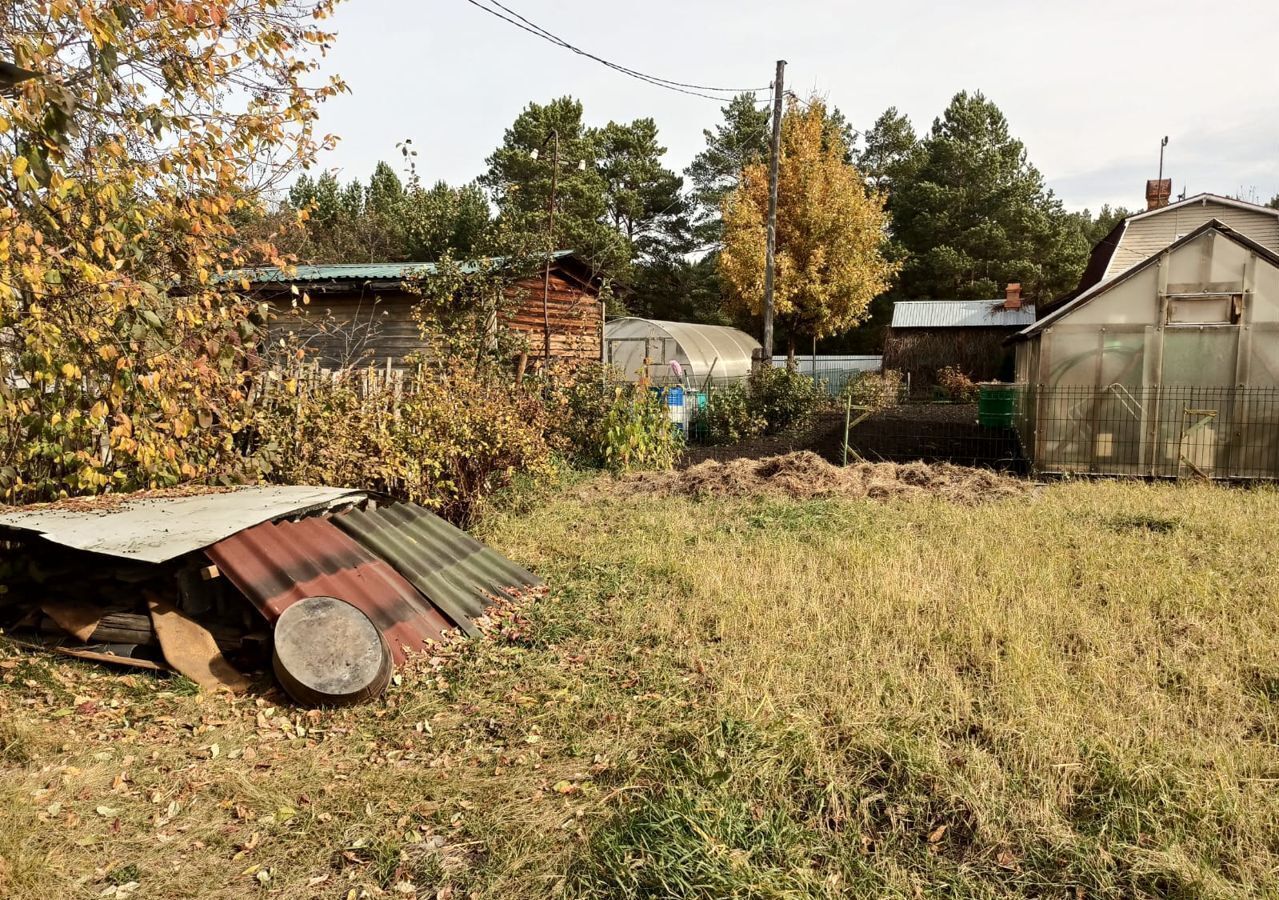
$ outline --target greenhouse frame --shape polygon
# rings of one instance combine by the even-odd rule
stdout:
[[[683,383],[708,384],[743,378],[751,373],[753,356],[761,347],[760,343],[741,330],[732,327],[627,317],[606,322],[604,333],[605,360],[619,370],[624,379],[634,382],[644,379],[655,385]],[[671,362],[678,363],[678,372]]]

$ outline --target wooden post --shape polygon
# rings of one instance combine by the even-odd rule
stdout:
[[[554,247],[554,219],[556,196],[558,184],[559,148],[559,136],[557,130],[552,130],[551,135],[553,142],[552,179],[548,210],[547,239],[547,253],[545,265],[544,280],[543,314],[544,322],[543,365],[549,365],[551,353],[551,338],[549,314],[549,285]]]
[[[778,60],[776,66],[776,73],[774,83],[774,104],[771,141],[769,201],[767,225],[767,237],[763,319],[763,360],[765,365],[771,365],[773,354],[773,333],[776,239],[781,129],[783,108],[785,60]]]

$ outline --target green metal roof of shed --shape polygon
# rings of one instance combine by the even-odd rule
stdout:
[[[416,274],[430,274],[436,271],[437,264],[433,262],[378,262],[308,265],[297,265],[291,274],[283,268],[271,266],[233,270],[226,273],[218,280],[229,281],[245,278],[256,284],[285,284],[330,281],[339,282],[398,281]],[[490,257],[485,259],[462,261],[461,266],[464,273],[477,272],[484,263],[498,268],[506,263],[506,257]],[[563,250],[552,253],[552,258],[558,260],[572,255],[572,251]]]
[[[470,620],[481,616],[494,598],[543,584],[539,578],[422,507],[412,504],[395,503],[373,509],[351,509],[331,520],[366,548],[391,564],[397,572],[470,635],[477,630]]]

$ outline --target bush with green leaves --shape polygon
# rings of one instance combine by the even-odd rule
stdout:
[[[767,367],[754,371],[748,380],[751,408],[766,423],[764,430],[767,434],[781,433],[805,424],[813,417],[826,397],[820,385],[810,376],[806,376],[791,368]]]
[[[683,435],[673,425],[662,397],[645,389],[627,385],[617,387],[613,402],[599,425],[600,456],[605,467],[617,473],[637,470],[668,469],[673,466],[683,448]]]
[[[701,442],[711,444],[730,444],[740,442],[764,433],[767,423],[755,408],[748,386],[744,383],[735,383],[723,388],[712,390],[705,405],[695,413],[690,424],[690,432]]]
[[[578,465],[621,471],[670,468],[683,448],[683,437],[670,421],[667,407],[659,394],[619,380],[615,369],[594,363],[556,371],[538,378],[538,386],[547,414],[548,438],[557,450]]]

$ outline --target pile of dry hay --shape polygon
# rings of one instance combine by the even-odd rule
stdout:
[[[864,462],[842,467],[829,463],[813,452],[805,451],[757,459],[740,459],[728,462],[707,461],[682,471],[640,473],[595,484],[595,488],[612,496],[656,495],[707,498],[779,497],[805,499],[824,497],[886,499],[906,497],[936,496],[959,503],[974,503],[1026,494],[1033,488],[1029,482],[987,470],[944,464],[909,463],[905,464]]]

